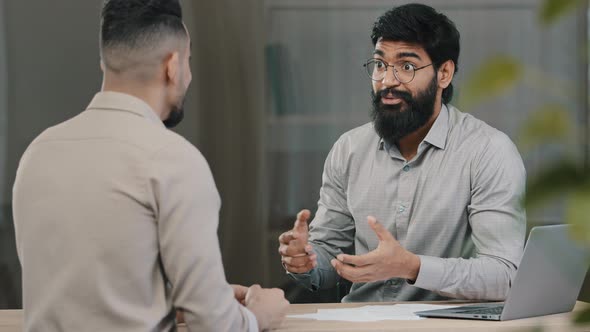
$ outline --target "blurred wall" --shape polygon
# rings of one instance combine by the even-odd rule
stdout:
[[[6,155],[7,131],[6,133],[7,125],[6,121],[7,111],[7,76],[6,69],[7,71],[6,62],[6,25],[4,9],[4,1],[0,1],[0,173],[5,169]],[[4,176],[0,176],[0,188],[4,188],[5,183],[6,181]],[[0,202],[4,201],[3,191],[0,191]],[[0,223],[3,221],[0,218]]]
[[[10,209],[11,191],[15,173],[20,157],[28,145],[42,130],[77,114],[85,108],[95,91],[100,88],[100,74],[98,48],[98,24],[100,1],[56,1],[8,0],[3,1],[2,23],[5,29],[6,61],[6,75],[0,75],[6,78],[5,98],[0,98],[6,105],[6,113],[0,113],[0,131],[0,166],[2,170],[2,222],[0,230],[0,304],[10,308],[20,304],[20,271],[15,249]]]
[[[23,151],[34,138],[45,129],[77,114],[86,107],[94,93],[100,88],[101,78],[99,65],[98,42],[99,0],[85,1],[56,1],[8,0],[5,4],[5,15],[7,28],[8,90],[8,142],[7,165],[4,178],[8,180],[4,190],[3,203],[9,203],[12,183],[19,159]]]

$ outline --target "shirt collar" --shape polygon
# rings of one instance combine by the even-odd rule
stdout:
[[[104,91],[96,94],[87,108],[88,110],[93,109],[114,110],[130,112],[148,119],[149,120],[160,126],[165,127],[162,121],[151,107],[144,101],[131,95],[112,91]]]
[[[386,146],[386,143],[382,137],[380,137],[379,142],[379,144],[378,149],[381,150],[388,149],[388,146]]]
[[[426,136],[423,141],[428,143],[440,149],[445,149],[449,128],[449,113],[448,109],[445,104],[443,104],[440,112],[433,125]],[[380,138],[378,144],[379,150],[387,149],[388,147],[386,143],[383,138]]]
[[[449,115],[448,108],[443,104],[441,108],[440,112],[437,118],[426,136],[423,141],[424,141],[440,149],[445,149],[449,128]]]

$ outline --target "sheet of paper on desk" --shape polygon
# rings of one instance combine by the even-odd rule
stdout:
[[[420,304],[398,304],[394,305],[370,305],[353,308],[329,309],[318,309],[317,313],[293,315],[288,315],[289,318],[300,318],[322,320],[348,321],[353,322],[366,322],[386,320],[418,320],[424,319],[414,314],[414,312],[425,310],[431,310],[455,307],[458,305],[442,305]]]

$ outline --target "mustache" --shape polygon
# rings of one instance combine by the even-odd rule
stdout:
[[[404,100],[406,102],[411,102],[412,100],[412,96],[409,92],[396,90],[392,88],[387,88],[382,90],[377,93],[376,97],[380,98],[384,98],[388,96]]]

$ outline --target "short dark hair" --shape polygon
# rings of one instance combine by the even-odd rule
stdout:
[[[125,68],[113,68],[111,61],[105,53],[119,51],[119,56],[131,51],[145,52],[155,48],[163,42],[165,38],[174,37],[186,37],[187,35],[182,18],[182,10],[178,0],[105,0],[101,14],[100,48],[106,66],[114,70],[121,70]]]
[[[378,18],[373,27],[371,37],[374,47],[380,38],[392,41],[400,41],[419,45],[424,48],[431,59],[436,70],[445,62],[449,60],[453,61],[455,65],[455,74],[458,69],[458,61],[460,50],[460,35],[455,25],[448,17],[429,6],[421,4],[408,4],[393,8]],[[442,101],[446,104],[451,101],[453,94],[453,86],[452,83],[442,92]]]

